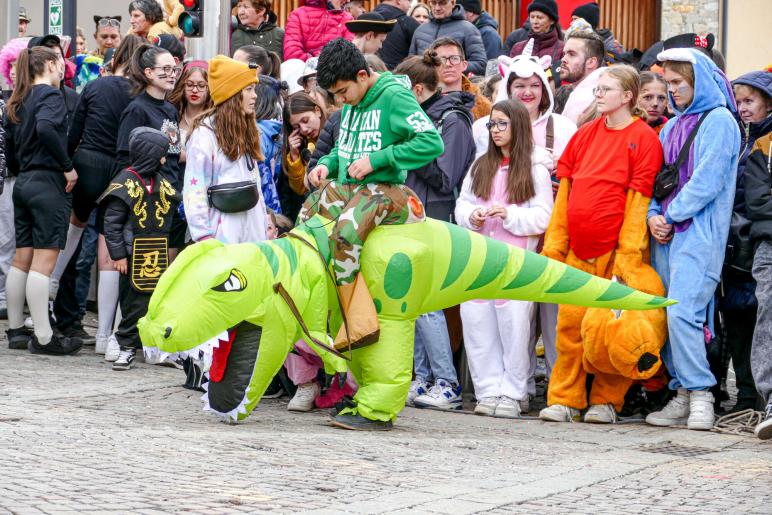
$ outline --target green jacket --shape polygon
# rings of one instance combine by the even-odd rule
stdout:
[[[283,60],[283,51],[284,29],[276,26],[272,21],[263,23],[258,29],[252,29],[243,25],[239,24],[237,29],[234,30],[231,36],[231,56],[237,50],[243,46],[250,45],[257,45],[274,52],[278,55],[280,60]]]
[[[355,183],[404,183],[407,176],[407,171],[417,169],[431,162],[444,151],[444,145],[440,135],[404,82],[408,80],[405,76],[396,76],[389,72],[383,72],[357,106],[343,105],[339,135],[334,147],[329,154],[319,159],[318,165],[326,165],[331,179],[337,177],[338,182]],[[347,173],[350,164],[361,157],[369,155],[373,171],[361,181],[354,180]]]

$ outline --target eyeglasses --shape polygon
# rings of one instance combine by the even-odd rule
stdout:
[[[617,88],[613,88],[605,87],[598,86],[598,87],[593,88],[592,92],[594,96],[599,97],[605,97],[606,94],[610,91],[624,91],[622,90]]]
[[[459,65],[463,61],[463,57],[459,55],[452,55],[450,56],[438,56],[438,57],[443,65],[447,66],[448,64],[453,65]]]
[[[99,20],[97,24],[99,28],[110,26],[116,27],[120,27],[120,21],[114,18],[105,17],[100,19]]]
[[[189,81],[185,82],[185,88],[189,90],[195,90],[202,91],[207,90],[208,86],[206,82],[197,82],[199,83],[193,82]]]
[[[494,127],[499,132],[505,131],[509,127],[510,123],[509,121],[500,120],[498,121],[490,121],[485,124],[485,126],[488,131],[492,131]]]
[[[177,76],[181,73],[182,69],[181,67],[174,67],[170,66],[166,65],[168,66],[158,67],[151,67],[151,69],[157,70],[155,69],[161,70],[164,75],[170,75]]]

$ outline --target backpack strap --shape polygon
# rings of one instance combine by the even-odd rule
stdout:
[[[546,150],[552,153],[554,149],[554,122],[553,117],[554,116],[550,115],[547,122],[546,129]]]
[[[460,115],[462,119],[464,119],[469,127],[472,128],[472,118],[470,113],[466,109],[462,109],[457,107],[451,107],[442,113],[439,121],[435,125],[436,128],[442,136],[444,122],[451,114],[455,113]]]

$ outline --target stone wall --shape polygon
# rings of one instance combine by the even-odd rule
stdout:
[[[699,34],[712,33],[718,38],[719,34],[720,21],[722,0],[661,0],[661,38],[665,39],[678,34],[691,32]]]

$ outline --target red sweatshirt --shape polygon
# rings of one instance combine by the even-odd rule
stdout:
[[[661,145],[655,131],[639,118],[623,130],[611,130],[606,127],[604,116],[581,127],[568,144],[559,161],[557,175],[559,179],[570,178],[572,188],[569,196],[567,218],[570,247],[579,258],[586,260],[604,255],[617,247],[618,237],[624,218],[627,190],[632,189],[647,197],[651,197],[654,180],[662,165],[663,154]]]

